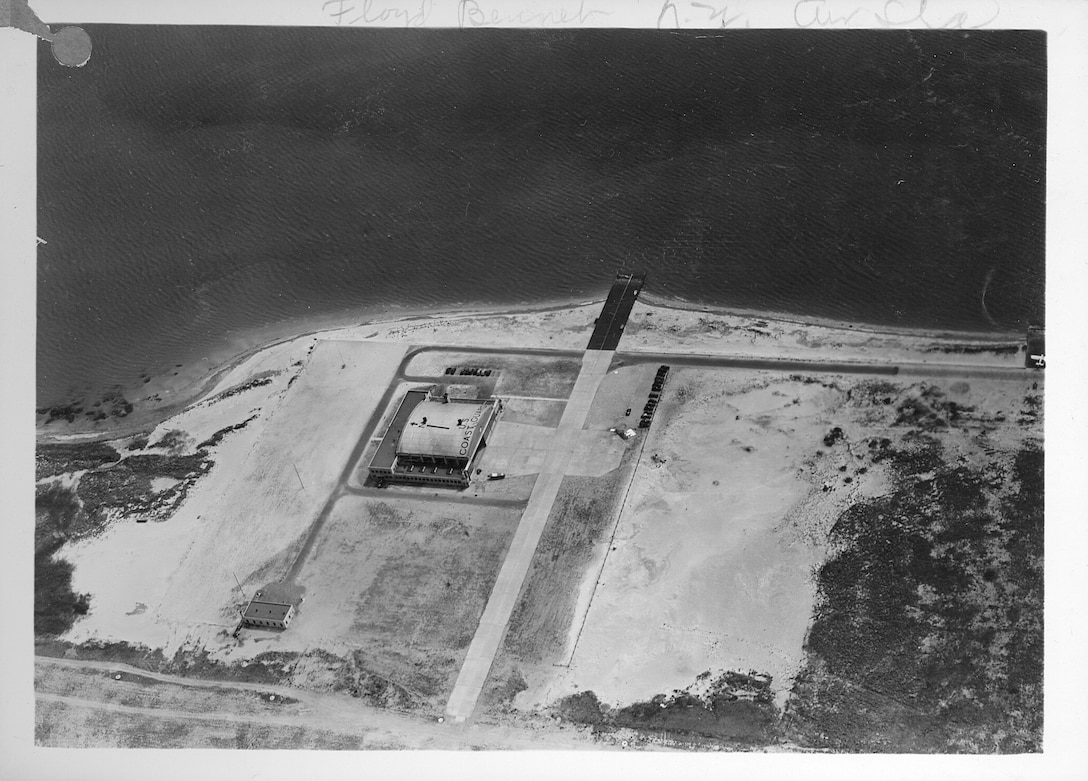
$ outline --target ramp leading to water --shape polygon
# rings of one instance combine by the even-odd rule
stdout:
[[[618,274],[603,307],[588,345],[588,350],[616,350],[621,336],[636,299],[645,281],[646,273],[636,273],[632,274]]]

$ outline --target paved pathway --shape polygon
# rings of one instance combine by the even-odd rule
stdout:
[[[614,355],[613,351],[588,350],[583,356],[582,367],[565,408],[550,450],[544,462],[495,583],[446,708],[447,715],[457,722],[463,722],[471,716],[504,635],[506,628],[565,473],[571,451],[588,415],[593,399]]]

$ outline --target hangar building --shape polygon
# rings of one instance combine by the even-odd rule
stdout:
[[[476,456],[485,444],[501,408],[501,401],[495,398],[473,399],[451,397],[444,389],[437,386],[428,390],[410,390],[405,394],[369,466],[369,474],[378,484],[393,483],[440,485],[463,488],[468,486]]]

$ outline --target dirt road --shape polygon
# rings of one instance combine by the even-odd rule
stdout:
[[[152,672],[125,664],[36,656],[35,664],[64,667],[76,674],[100,671],[133,675],[180,687],[226,689],[250,693],[273,694],[298,701],[298,705],[282,706],[281,715],[270,713],[245,715],[229,711],[185,710],[151,707],[136,707],[94,699],[37,691],[38,700],[155,719],[188,720],[211,722],[272,724],[348,734],[361,738],[365,747],[401,749],[533,749],[600,750],[610,748],[609,744],[596,742],[590,735],[569,727],[549,726],[546,730],[529,726],[501,726],[486,724],[457,725],[447,721],[441,724],[398,713],[370,708],[347,696],[307,691],[290,687],[182,677]],[[102,686],[110,686],[113,680],[104,676]]]

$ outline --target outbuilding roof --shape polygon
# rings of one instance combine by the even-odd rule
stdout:
[[[246,619],[257,619],[283,621],[293,606],[289,604],[270,602],[264,602],[254,599],[249,603],[243,616]]]
[[[447,402],[427,399],[416,406],[404,428],[397,446],[397,454],[457,459],[470,459],[475,452],[494,412],[495,401],[481,401],[451,400]]]

